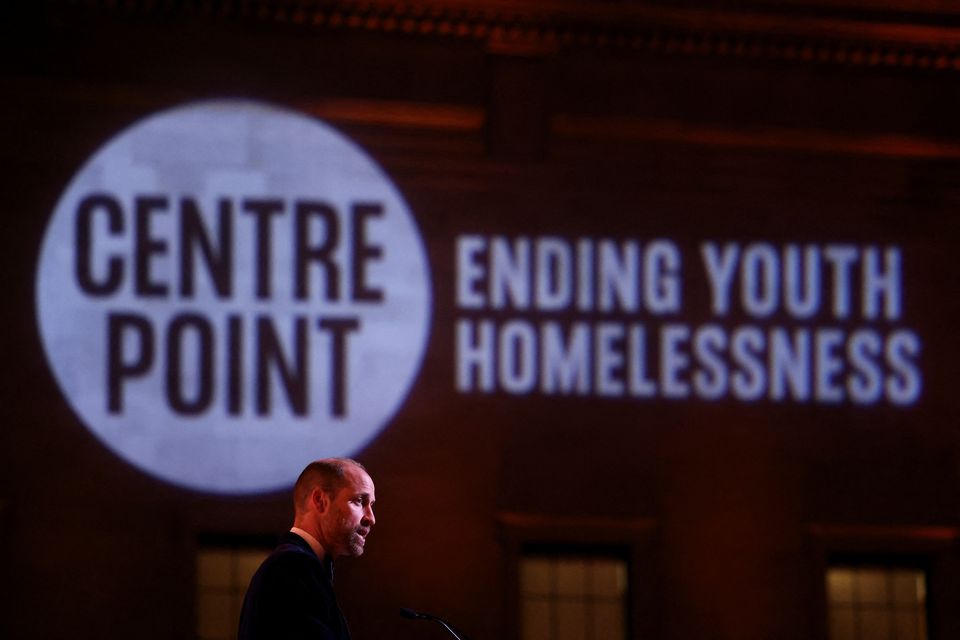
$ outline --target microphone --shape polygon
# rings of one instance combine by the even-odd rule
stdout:
[[[401,616],[408,619],[429,620],[436,622],[443,626],[452,636],[458,640],[468,640],[463,636],[457,632],[453,626],[444,620],[436,616],[426,613],[416,611],[403,607],[399,610]]]

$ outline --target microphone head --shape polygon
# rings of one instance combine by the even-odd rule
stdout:
[[[421,619],[425,616],[409,608],[401,607],[400,612],[401,617],[409,619]]]

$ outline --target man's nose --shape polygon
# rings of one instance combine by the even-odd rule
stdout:
[[[368,506],[365,510],[364,515],[364,520],[367,521],[368,525],[371,526],[375,525],[376,519],[372,507]]]

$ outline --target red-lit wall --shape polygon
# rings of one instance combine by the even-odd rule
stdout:
[[[105,450],[71,412],[44,360],[34,312],[35,261],[46,222],[71,175],[104,140],[151,111],[208,96],[243,96],[284,104],[323,117],[369,150],[403,192],[423,235],[433,276],[433,319],[424,365],[405,404],[382,435],[357,455],[377,480],[377,523],[364,557],[338,567],[338,592],[356,639],[442,637],[442,630],[401,620],[396,610],[404,605],[449,617],[476,639],[516,637],[514,553],[524,535],[634,543],[636,637],[758,640],[824,638],[822,570],[828,551],[849,549],[934,553],[937,603],[931,623],[938,639],[960,636],[957,537],[960,533],[960,443],[958,419],[960,268],[956,259],[960,197],[960,63],[956,17],[852,2],[833,12],[811,3],[791,9],[671,10],[628,3],[475,3],[436,2],[434,13],[399,3],[305,3],[303,14],[283,4],[49,2],[10,17],[2,64],[4,349],[0,475],[0,558],[5,584],[0,635],[13,638],[192,638],[194,619],[194,553],[203,534],[275,534],[291,524],[287,494],[225,499],[176,489],[146,476]],[[923,396],[911,406],[523,396],[458,392],[455,385],[456,239],[464,235],[672,238],[691,256],[702,240],[896,244],[904,250],[905,321],[922,337]],[[694,302],[682,317],[704,323],[710,314]]]

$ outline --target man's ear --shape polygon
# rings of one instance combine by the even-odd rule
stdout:
[[[310,499],[315,509],[321,513],[325,512],[329,504],[328,496],[326,494],[321,488],[315,486],[310,495]]]

